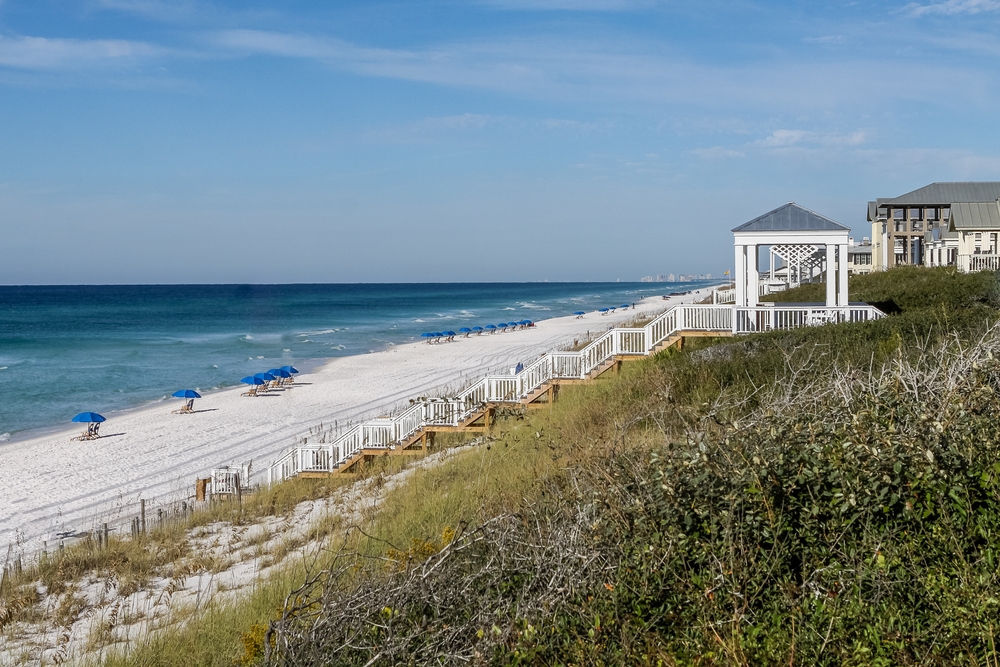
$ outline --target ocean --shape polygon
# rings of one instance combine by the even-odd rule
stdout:
[[[522,283],[70,286],[0,286],[0,443],[66,425],[81,411],[95,411],[105,415],[167,400],[174,390],[192,388],[204,393],[238,384],[241,377],[288,363],[308,368],[333,357],[377,352],[389,346],[421,340],[421,333],[523,319],[539,320],[630,303],[646,297],[705,286],[718,280],[681,283]]]

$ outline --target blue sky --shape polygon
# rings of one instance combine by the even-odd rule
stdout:
[[[865,236],[865,201],[945,180],[1000,180],[1000,0],[925,0],[921,2],[795,2],[632,0],[525,0],[265,3],[188,0],[0,0],[0,283],[319,282],[498,280],[633,280],[650,273],[722,272],[732,263],[730,228],[791,200],[846,223]]]

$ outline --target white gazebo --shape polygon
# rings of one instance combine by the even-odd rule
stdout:
[[[800,283],[803,275],[813,276],[817,269],[826,273],[826,307],[848,307],[848,260],[849,228],[831,219],[791,202],[733,229],[735,249],[735,303],[738,308],[753,308],[759,304],[761,277],[759,262],[760,248],[764,246],[769,248],[771,280],[775,277],[774,258],[779,257],[785,262],[788,284]]]

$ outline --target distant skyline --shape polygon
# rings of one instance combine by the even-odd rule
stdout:
[[[638,280],[661,272],[718,274],[732,263],[731,228],[791,200],[850,226],[856,238],[869,235],[864,218],[867,199],[900,194],[934,181],[1000,180],[1000,0],[944,0],[825,3],[622,0],[525,0],[265,3],[188,0],[0,0],[0,284]]]

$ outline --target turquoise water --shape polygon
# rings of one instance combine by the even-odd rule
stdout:
[[[671,291],[685,291],[711,283],[553,283],[108,286],[0,286],[0,441],[35,429],[66,425],[74,415],[86,409],[106,414],[163,400],[176,389],[191,388],[206,391],[236,385],[243,376],[285,364],[313,365],[317,360],[381,350],[388,346],[420,340],[420,333],[522,319],[537,320],[627,303]]]

